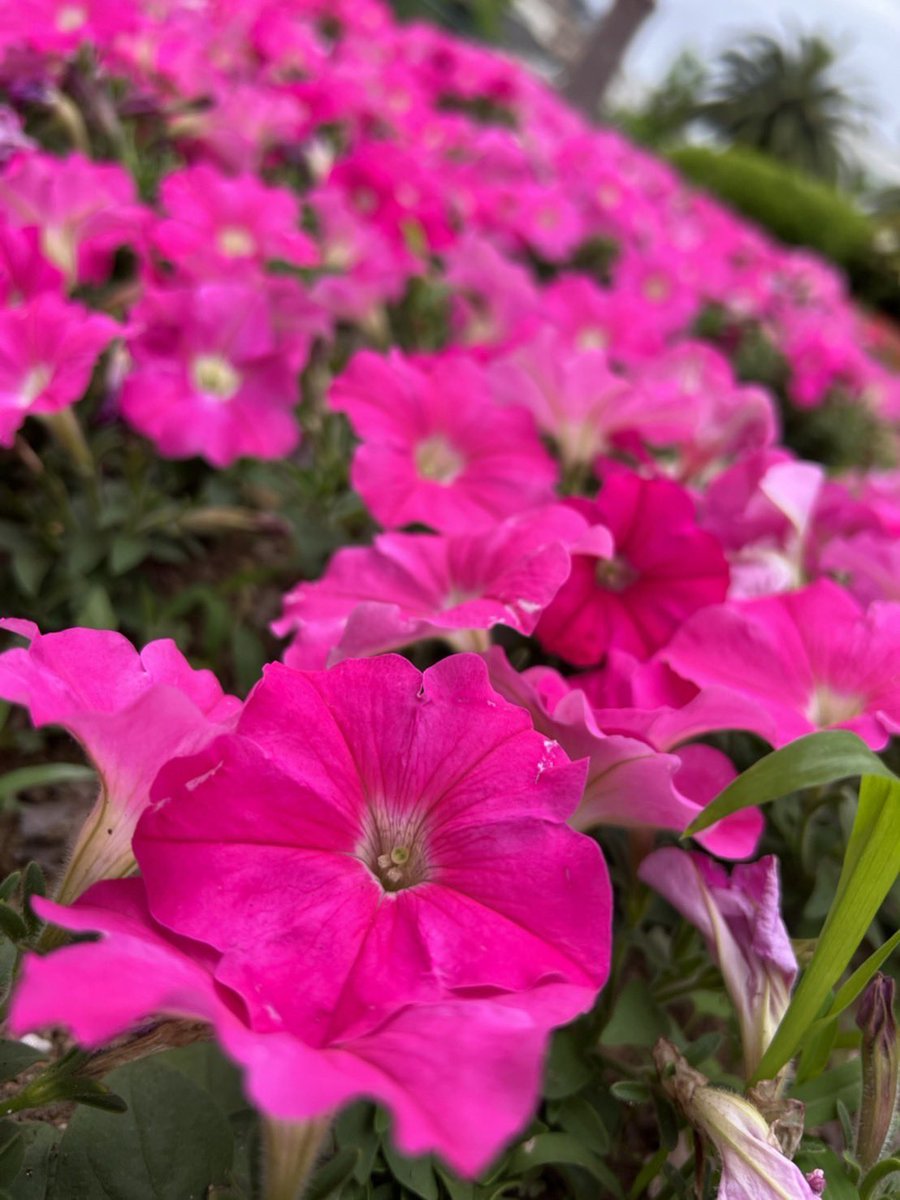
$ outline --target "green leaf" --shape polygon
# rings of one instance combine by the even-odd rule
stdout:
[[[339,1190],[345,1182],[352,1177],[360,1154],[357,1150],[346,1149],[338,1152],[312,1175],[303,1193],[304,1200],[325,1200]]]
[[[821,1074],[815,1079],[793,1085],[790,1092],[791,1097],[801,1100],[805,1106],[805,1122],[807,1129],[813,1129],[837,1117],[837,1100],[842,1101],[853,1112],[858,1106],[861,1078],[860,1061],[858,1057]]]
[[[866,745],[857,735],[847,730],[834,730],[815,733],[801,738],[762,758],[730,784],[686,829],[683,837],[693,836],[724,817],[748,807],[759,806],[806,788],[820,786],[850,777],[865,775],[896,779],[895,775]]]
[[[383,1146],[386,1161],[395,1179],[406,1188],[422,1200],[438,1200],[440,1195],[432,1161],[428,1157],[408,1158],[400,1154],[388,1139]]]
[[[15,1123],[11,1121],[3,1121],[0,1125],[0,1185],[4,1186],[12,1183],[18,1176],[24,1161],[25,1153],[25,1142]]]
[[[75,623],[92,629],[118,629],[118,618],[105,588],[99,584],[93,584],[84,594],[75,616]]]
[[[51,1191],[51,1200],[111,1200],[185,1200],[204,1197],[211,1186],[226,1182],[233,1158],[233,1139],[227,1120],[209,1096],[186,1076],[149,1058],[113,1071],[105,1082],[126,1100],[129,1112],[121,1116],[86,1108],[77,1108],[59,1144],[58,1186]]]
[[[113,538],[109,554],[109,565],[111,573],[115,576],[121,575],[126,573],[141,563],[147,556],[149,548],[147,541],[142,538],[137,538],[124,534],[119,534]]]
[[[618,1197],[622,1196],[622,1190],[611,1171],[576,1138],[567,1134],[548,1132],[531,1138],[516,1148],[510,1157],[506,1174],[516,1176],[536,1167],[547,1165],[571,1165],[583,1168]]]
[[[624,987],[616,1000],[614,1008],[600,1038],[601,1043],[606,1046],[635,1045],[651,1047],[660,1036],[671,1036],[671,1027],[666,1014],[654,1001],[649,988],[640,980],[632,979]]]
[[[17,942],[23,940],[27,935],[27,928],[23,919],[14,909],[4,902],[0,901],[0,932],[12,941]]]
[[[55,1173],[57,1148],[61,1137],[61,1131],[47,1122],[17,1122],[16,1127],[24,1141],[24,1161],[12,1193],[16,1200],[49,1200],[52,1179]]]
[[[820,1015],[824,1003],[850,961],[900,872],[900,780],[866,775],[862,781],[856,815],[835,897],[810,962],[802,976],[789,1006],[755,1075],[756,1080],[771,1078],[797,1051],[809,1029]]]
[[[90,768],[81,764],[65,763],[47,763],[15,769],[0,776],[0,809],[23,792],[36,787],[45,787],[74,782],[81,782],[95,778],[95,772]]]
[[[545,1067],[543,1094],[547,1099],[560,1099],[572,1095],[581,1090],[593,1077],[592,1069],[586,1059],[584,1048],[577,1028],[566,1028],[556,1033],[551,1042],[550,1050]]]
[[[46,1059],[47,1055],[20,1041],[4,1040],[0,1042],[0,1083],[14,1078],[36,1063]]]

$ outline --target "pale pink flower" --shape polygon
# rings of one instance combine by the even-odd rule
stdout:
[[[808,1178],[782,1151],[777,1137],[760,1111],[737,1093],[710,1086],[705,1076],[694,1070],[671,1044],[661,1040],[653,1050],[664,1088],[678,1104],[688,1121],[713,1147],[722,1163],[716,1200],[811,1200],[823,1193],[823,1181],[819,1175]]]
[[[639,877],[658,892],[702,933],[711,956],[722,971],[726,988],[737,1013],[742,1042],[746,1078],[750,1078],[756,1070],[788,1006],[798,970],[797,964],[780,911],[780,892],[777,860],[772,856],[734,867],[730,877],[724,869],[704,855],[669,847],[652,852],[639,867]]]
[[[290,454],[301,438],[294,410],[299,402],[298,372],[306,360],[314,336],[324,328],[324,316],[292,281],[258,278],[254,281],[216,282],[189,287],[161,288],[148,292],[131,314],[132,335],[128,344],[133,365],[121,388],[120,405],[126,420],[155,442],[164,455],[175,457],[201,455],[215,466],[226,466],[242,456],[273,458]]]
[[[241,705],[237,698],[225,695],[211,671],[192,669],[170,639],[151,642],[140,653],[119,633],[78,628],[44,635],[30,621],[0,620],[0,626],[29,640],[29,647],[12,649],[0,654],[0,698],[27,707],[35,725],[60,724],[81,743],[100,776],[101,786],[97,802],[75,845],[61,893],[63,899],[71,899],[97,879],[126,873],[133,864],[131,837],[157,771],[171,756],[193,752],[229,725]]]
[[[551,668],[537,667],[520,674],[512,668],[500,647],[492,647],[485,655],[494,687],[507,699],[528,710],[536,729],[557,741],[572,759],[588,759],[588,773],[582,800],[570,823],[580,830],[606,825],[683,831],[715,796],[737,776],[727,756],[706,745],[680,745],[680,736],[658,737],[663,722],[641,721],[642,712],[631,730],[630,711],[592,710],[584,691],[572,686]],[[727,858],[743,858],[753,853],[764,825],[759,810],[749,809],[724,819],[698,835],[698,840],[712,852]],[[713,723],[698,732],[722,727]]]
[[[26,153],[16,157],[0,176],[0,211],[12,226],[39,228],[43,255],[61,271],[68,285],[103,282],[109,274],[115,249],[126,244],[134,244],[140,240],[149,212],[138,204],[134,184],[123,168],[116,164],[92,162],[75,152],[64,158],[41,153]]]
[[[167,217],[157,223],[152,232],[152,242],[162,256],[187,273],[209,281],[210,276],[234,276],[249,267],[252,271],[269,260],[282,260],[297,266],[312,266],[319,258],[314,242],[300,230],[299,204],[295,195],[287,189],[266,186],[251,174],[228,178],[208,164],[200,164],[168,174],[161,184],[161,199]]]
[[[713,607],[688,621],[659,656],[680,675],[701,688],[719,686],[758,704],[758,719],[753,728],[777,747],[818,729],[838,727],[851,729],[874,749],[881,749],[900,726],[900,605],[875,603],[865,612],[844,589],[828,580],[821,580],[797,592]]]
[[[50,292],[45,292],[19,306],[0,311],[0,446],[11,446],[17,432],[28,415],[53,413],[72,405],[85,393],[99,355],[120,330],[118,324],[108,316],[91,312]]]
[[[450,535],[488,529],[499,519],[552,500],[557,469],[540,442],[532,416],[524,409],[492,406],[487,378],[477,362],[461,354],[450,353],[428,359],[409,359],[396,350],[385,356],[361,351],[332,386],[328,400],[335,410],[345,412],[363,444],[355,452],[351,478],[375,517],[388,528],[418,522]]]
[[[337,552],[320,580],[300,584],[285,597],[284,616],[272,626],[277,635],[296,634],[283,659],[287,665],[300,668],[319,668],[341,660],[395,649],[426,638],[442,638],[458,649],[477,649],[488,642],[488,630],[499,624],[530,635],[540,615],[570,572],[569,546],[585,531],[585,521],[572,509],[560,506],[508,519],[485,533],[450,537],[392,533],[379,536],[372,547],[345,547]]]

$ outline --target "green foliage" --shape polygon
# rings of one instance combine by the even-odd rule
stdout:
[[[743,147],[715,150],[704,146],[688,145],[672,150],[667,157],[693,183],[713,193],[741,213],[762,225],[787,244],[807,246],[849,270],[861,267],[871,253],[875,229],[871,220],[842,192],[754,149]]]
[[[784,163],[832,183],[848,175],[851,167],[846,145],[848,137],[860,129],[864,108],[834,75],[837,55],[833,47],[817,36],[800,36],[794,45],[786,45],[769,36],[757,35],[741,39],[739,44],[725,52],[717,62],[717,76],[709,99],[699,110],[705,122],[726,141],[759,150]]]

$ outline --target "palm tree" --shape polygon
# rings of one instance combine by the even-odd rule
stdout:
[[[654,11],[657,0],[613,0],[605,14],[595,22],[588,34],[584,51],[573,67],[563,89],[566,99],[589,116],[595,116],[602,98],[620,65],[631,42],[640,27]]]
[[[726,52],[720,59],[711,98],[701,107],[700,115],[715,132],[728,141],[749,146],[834,184],[848,176],[852,168],[847,146],[849,136],[860,128],[864,107],[834,77],[835,52],[830,45],[818,36],[801,35],[793,46],[786,46],[766,35],[754,35],[743,46]]]

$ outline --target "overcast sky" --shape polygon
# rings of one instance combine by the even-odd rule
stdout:
[[[647,85],[657,82],[680,51],[692,46],[705,60],[749,32],[783,33],[786,29],[822,33],[842,51],[841,70],[843,79],[867,99],[872,109],[870,146],[867,159],[884,174],[900,176],[900,0],[657,0],[657,10],[638,32],[624,62],[626,84]],[[591,6],[601,11],[607,6],[604,0],[593,0]]]

